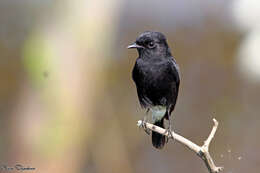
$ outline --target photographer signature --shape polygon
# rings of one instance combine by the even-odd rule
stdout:
[[[1,165],[0,166],[0,170],[5,171],[12,171],[16,170],[21,171],[31,171],[36,170],[36,168],[28,166],[25,166],[21,164],[17,164],[13,166],[8,166],[4,164],[3,164]]]

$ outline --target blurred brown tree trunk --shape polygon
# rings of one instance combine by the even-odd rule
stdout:
[[[116,26],[118,9],[119,4],[117,0],[107,1],[98,0],[94,1],[76,1],[69,0],[65,1],[61,1],[54,10],[55,15],[48,19],[44,24],[40,23],[28,39],[24,48],[24,64],[29,77],[26,81],[20,95],[16,108],[13,112],[12,140],[13,140],[11,148],[13,152],[11,158],[11,162],[18,163],[36,168],[36,172],[51,172],[55,173],[60,172],[66,173],[79,172],[83,166],[84,159],[89,154],[88,142],[95,134],[93,115],[97,95],[101,89],[103,73],[102,69],[108,59],[107,57],[111,48]],[[118,146],[120,158],[112,160],[108,158],[104,160],[105,157],[99,157],[99,153],[94,153],[95,167],[98,172],[129,172],[130,168],[126,153],[122,147]]]

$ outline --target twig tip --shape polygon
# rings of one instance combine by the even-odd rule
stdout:
[[[224,170],[224,167],[216,167],[215,172],[217,173]]]
[[[213,120],[214,124],[218,124],[218,122],[214,117]]]
[[[140,120],[137,122],[137,126],[140,127],[142,126],[142,120]]]

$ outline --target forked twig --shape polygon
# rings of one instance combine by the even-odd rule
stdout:
[[[218,167],[215,165],[213,160],[209,152],[209,147],[210,143],[214,137],[215,134],[218,127],[218,121],[215,119],[213,119],[214,124],[210,134],[207,139],[208,140],[205,140],[203,145],[201,146],[199,146],[191,141],[178,134],[174,132],[172,132],[172,135],[168,134],[168,132],[167,130],[149,123],[145,122],[144,122],[141,120],[138,121],[137,125],[140,127],[145,124],[145,127],[151,130],[166,136],[169,137],[173,136],[171,137],[175,140],[187,147],[191,150],[195,152],[204,162],[208,169],[210,173],[218,173],[224,169],[223,167]]]

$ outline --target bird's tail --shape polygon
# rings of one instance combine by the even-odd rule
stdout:
[[[166,142],[166,136],[153,131],[152,134],[152,143],[154,147],[158,149],[162,149],[164,146]],[[158,126],[162,128],[164,128],[164,118],[163,118],[160,120],[155,122],[154,125]]]

